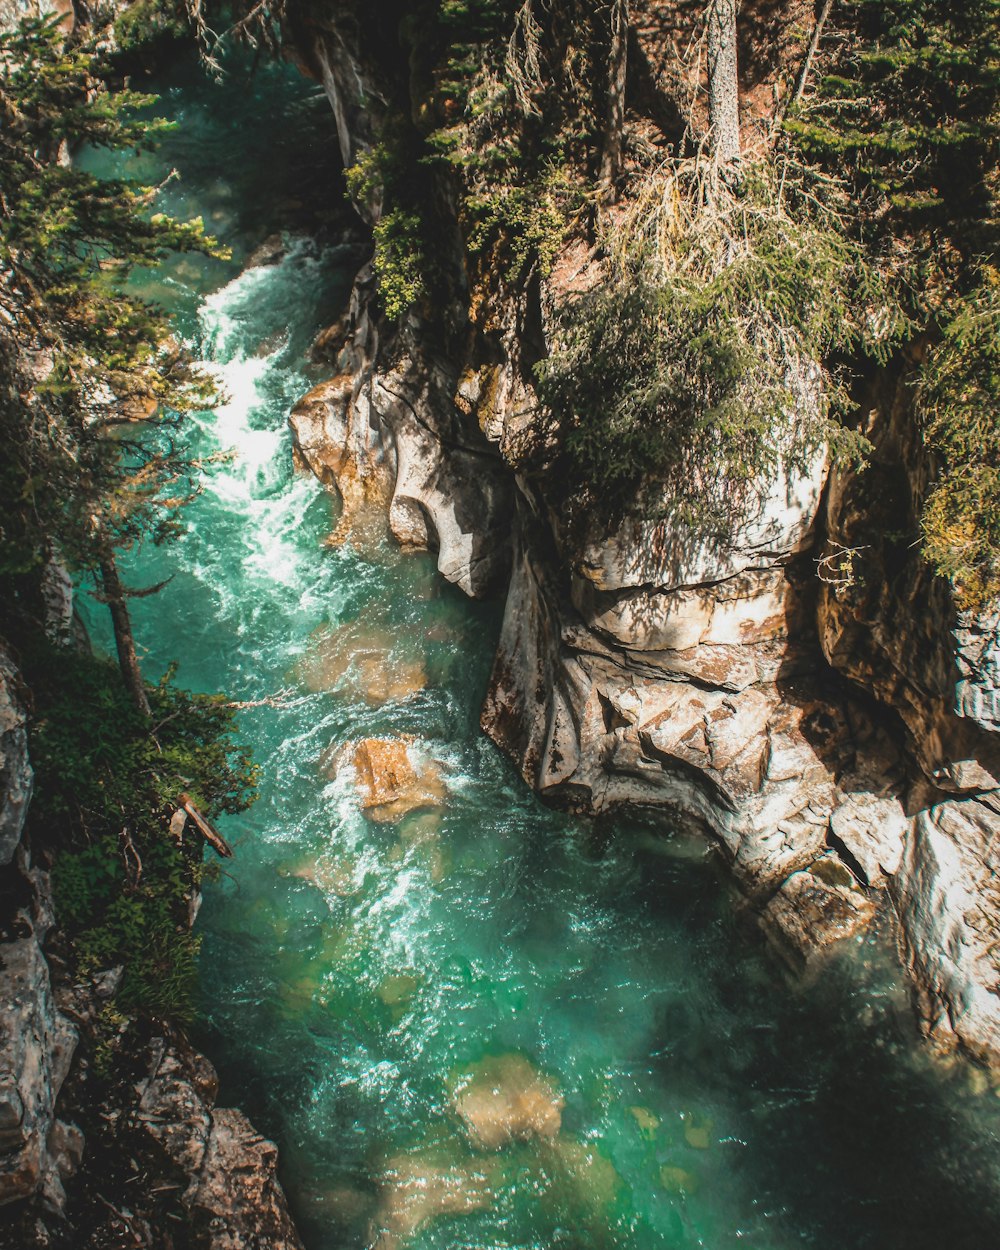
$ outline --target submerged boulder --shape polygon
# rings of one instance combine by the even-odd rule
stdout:
[[[380,1204],[374,1218],[371,1243],[374,1250],[394,1250],[405,1245],[417,1231],[439,1217],[470,1214],[491,1207],[494,1196],[496,1165],[491,1161],[460,1159],[439,1148],[430,1148],[395,1156],[388,1161],[384,1173]]]
[[[564,1099],[553,1081],[535,1068],[525,1056],[516,1053],[485,1057],[473,1067],[453,1077],[452,1104],[474,1145],[487,1150],[497,1150],[514,1141],[557,1137],[561,1128]]]
[[[299,664],[299,674],[306,687],[314,691],[337,689],[349,695],[360,697],[372,706],[401,701],[424,689],[428,682],[422,658],[403,652],[398,631],[380,623],[358,620],[334,627],[324,626],[312,635],[309,648]]]

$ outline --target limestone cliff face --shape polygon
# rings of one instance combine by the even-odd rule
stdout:
[[[539,488],[509,466],[533,401],[529,364],[547,351],[550,285],[536,281],[514,301],[496,289],[486,351],[475,333],[443,355],[438,330],[412,315],[395,331],[373,317],[371,273],[360,273],[349,318],[326,338],[338,376],[305,397],[291,417],[300,456],[345,502],[337,540],[387,526],[404,545],[438,550],[441,573],[475,595],[506,583],[506,612],[481,724],[545,799],[591,813],[627,805],[677,810],[698,819],[720,845],[767,928],[793,960],[800,962],[869,922],[886,892],[900,915],[902,943],[926,1025],[938,1040],[1000,1063],[999,923],[995,884],[1000,810],[998,743],[999,618],[958,614],[949,590],[896,535],[910,527],[931,469],[904,439],[906,382],[880,378],[871,402],[874,464],[864,475],[831,469],[822,455],[805,469],[780,468],[760,486],[758,504],[724,543],[707,541],[678,524],[634,521],[570,544]],[[311,54],[337,113],[345,159],[370,139],[371,117],[351,131],[362,100],[386,101],[385,63],[366,42],[351,5],[343,4],[312,37]],[[640,4],[632,39],[646,97],[662,68],[662,33]],[[749,96],[762,99],[769,92],[766,66]],[[377,221],[379,205],[365,204],[363,214]]]

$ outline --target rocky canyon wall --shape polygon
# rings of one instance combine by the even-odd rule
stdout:
[[[371,267],[359,273],[349,317],[322,337],[336,376],[304,397],[291,416],[299,457],[344,500],[336,541],[357,541],[388,528],[404,546],[436,550],[441,574],[475,596],[506,587],[506,611],[481,724],[544,799],[587,813],[631,806],[683,812],[714,836],[767,930],[798,965],[870,922],[882,900],[892,900],[924,1023],[939,1044],[1000,1062],[1000,919],[996,891],[1000,797],[997,765],[1000,650],[997,615],[961,615],[945,582],[931,576],[908,535],[931,468],[907,438],[905,362],[876,379],[866,399],[873,463],[864,473],[832,467],[821,453],[806,467],[778,467],[726,541],[708,540],[675,521],[634,521],[571,544],[536,485],[515,470],[511,453],[535,405],[527,361],[546,353],[554,282],[579,259],[568,255],[549,278],[509,299],[499,277],[487,335],[470,328],[464,342],[442,351],[440,324],[411,312],[394,328],[377,316]],[[299,44],[331,98],[346,162],[371,141],[398,90],[351,4],[342,4]],[[669,72],[662,31],[640,4],[631,38],[647,101]],[[748,100],[766,100],[776,72],[777,53],[746,86]],[[358,206],[371,225],[380,219],[378,202]],[[460,315],[440,309],[440,323]]]

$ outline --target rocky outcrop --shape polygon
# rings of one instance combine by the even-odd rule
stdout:
[[[380,353],[379,332],[371,317],[371,275],[367,267],[360,273],[345,324],[325,336],[324,353],[334,360],[339,372],[332,380],[313,389],[294,407],[290,418],[298,460],[340,495],[342,514],[330,541],[369,547],[389,530],[404,548],[436,551],[440,573],[474,597],[488,594],[503,585],[509,566],[509,521],[513,486],[500,458],[477,427],[470,426],[456,400],[457,378],[454,368],[438,358],[422,359],[415,346],[408,352],[404,335],[389,370],[375,367]]]
[[[921,1015],[928,1032],[946,1046],[958,1039],[973,1053],[992,1062],[997,1059],[1000,1022],[1000,796],[993,794],[963,800],[939,796],[918,810],[894,886],[902,918],[906,957],[917,989]]]
[[[195,1244],[207,1250],[301,1250],[301,1242],[291,1221],[277,1174],[277,1147],[259,1134],[239,1109],[214,1107],[219,1081],[210,1063],[201,1055],[166,1039],[158,1039],[152,1044],[148,1077],[137,1089],[136,1117],[149,1137],[161,1147],[188,1183],[180,1199],[189,1216]]]
[[[61,1210],[65,1200],[63,1185],[79,1162],[82,1140],[77,1129],[56,1119],[56,1104],[76,1047],[77,1032],[56,1007],[49,970],[41,947],[52,921],[47,876],[31,867],[29,855],[21,839],[32,787],[32,772],[28,758],[27,717],[20,695],[20,679],[10,654],[0,645],[0,870],[3,874],[0,922],[5,940],[0,943],[0,1059],[0,1206],[38,1193],[49,1210]]]
[[[33,784],[33,773],[28,759],[26,713],[18,691],[18,681],[15,667],[6,650],[0,644],[0,867],[10,864],[19,844]]]
[[[39,1194],[46,1207],[58,1213],[65,1205],[64,1185],[81,1161],[83,1142],[78,1130],[56,1119],[56,1105],[77,1044],[77,1032],[55,1007],[48,968],[36,932],[0,946],[0,992],[5,1007],[0,1021],[0,1205]]]
[[[301,459],[341,492],[349,531],[359,482],[401,544],[438,550],[441,573],[475,595],[504,582],[509,535],[514,540],[505,614],[482,726],[546,799],[588,812],[629,805],[681,810],[714,835],[765,926],[797,965],[869,922],[887,891],[900,914],[902,943],[928,1028],[939,1041],[1000,1062],[993,849],[1000,775],[1000,616],[961,614],[947,585],[932,576],[912,547],[917,515],[932,470],[903,432],[914,430],[907,385],[885,373],[870,399],[873,466],[864,474],[828,466],[822,453],[809,464],[780,464],[722,542],[677,523],[636,521],[570,542],[539,488],[516,470],[534,409],[531,364],[546,354],[554,283],[586,284],[587,258],[566,251],[548,283],[537,278],[515,294],[499,279],[472,301],[472,327],[443,354],[439,330],[414,319],[391,333],[372,316],[371,274],[362,272],[348,321],[337,330],[336,379],[305,399],[292,417]],[[657,144],[670,139],[664,82],[673,70],[662,30],[641,4],[634,14],[629,59],[636,69],[633,122]],[[332,15],[325,32],[334,101],[358,97],[386,71],[354,15],[341,31]],[[765,112],[775,60],[746,100]],[[369,141],[363,130],[343,146],[346,153]],[[420,85],[414,80],[413,117],[420,114]],[[378,204],[359,207],[377,221]],[[443,323],[463,315],[447,308]]]

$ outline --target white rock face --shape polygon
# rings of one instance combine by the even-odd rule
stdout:
[[[1000,829],[1000,803],[995,795],[982,799],[950,799],[922,809],[917,816],[895,884],[910,963],[918,986],[926,1028],[941,1044],[951,1047],[958,1042],[990,1062],[1000,1062]]]
[[[661,592],[725,581],[747,570],[765,571],[810,544],[827,466],[826,449],[816,452],[806,466],[792,469],[782,464],[745,514],[734,520],[733,532],[724,540],[698,535],[668,519],[656,521],[629,520],[612,536],[602,534],[585,546],[575,570],[600,590],[613,591],[629,587],[654,586]]]
[[[871,919],[872,907],[864,886],[885,876],[881,865],[898,866],[907,819],[893,792],[871,793],[854,771],[857,736],[866,736],[891,776],[896,761],[892,746],[860,718],[851,723],[852,708],[823,696],[795,667],[795,644],[788,640],[789,615],[777,609],[797,598],[782,573],[766,575],[762,589],[744,574],[726,585],[715,609],[711,597],[666,593],[656,641],[681,641],[682,650],[626,648],[623,628],[592,630],[581,623],[569,624],[553,606],[554,595],[543,565],[523,551],[516,560],[495,669],[483,714],[484,729],[518,762],[528,782],[541,792],[597,811],[625,803],[679,808],[699,818],[721,841],[746,892],[763,903],[793,875],[832,860],[833,829],[870,875],[850,889],[812,882],[812,899],[824,895],[825,906],[816,907],[808,955]],[[803,949],[791,900],[806,894],[796,888],[764,914],[772,927],[790,928],[789,943]],[[777,660],[790,670],[778,685]],[[757,588],[768,607],[764,612],[752,596]],[[841,862],[841,873],[851,882],[853,872]],[[615,646],[600,635],[615,634]]]
[[[312,390],[297,404],[290,417],[298,458],[325,483],[337,490],[344,508],[332,541],[377,546],[389,531],[404,548],[436,552],[439,572],[470,595],[480,597],[502,586],[509,564],[511,481],[478,427],[468,428],[453,403],[457,382],[454,371],[442,364],[417,365],[405,354],[386,372],[374,370],[371,353],[377,350],[377,334],[368,317],[361,291],[369,279],[363,272],[342,337],[341,357],[351,368]]]

